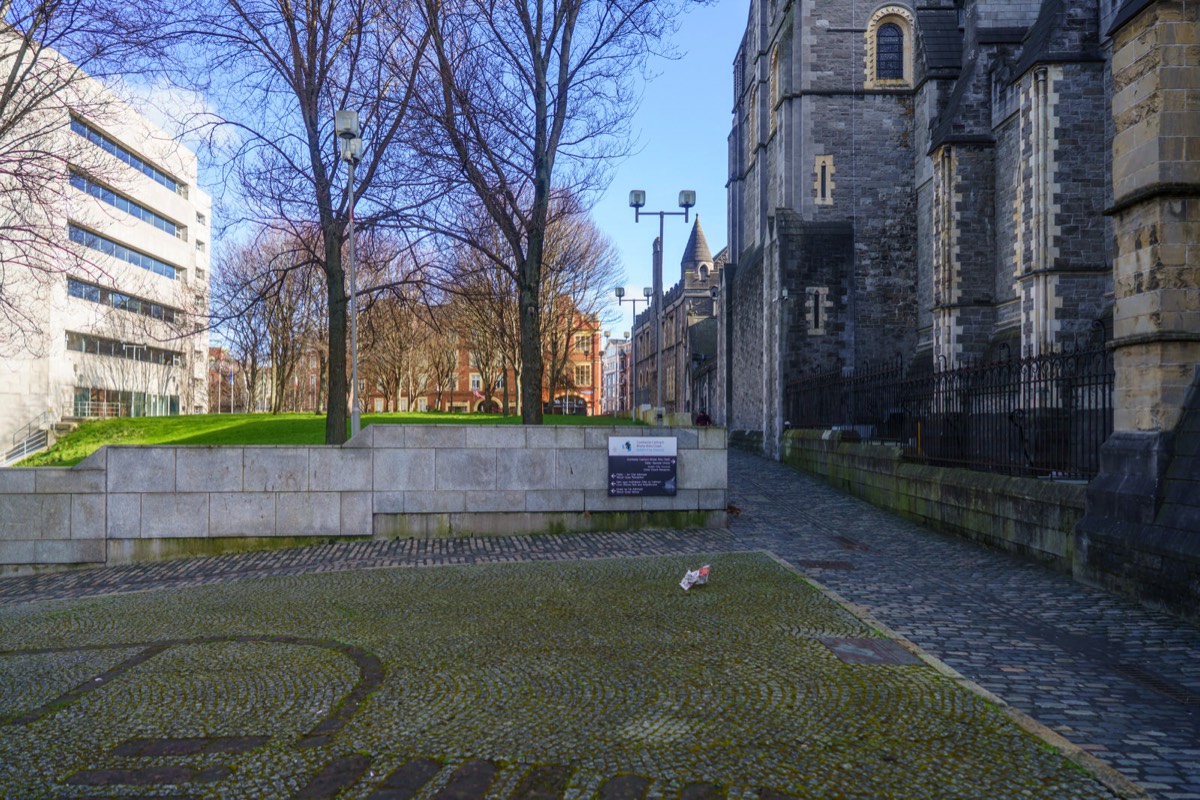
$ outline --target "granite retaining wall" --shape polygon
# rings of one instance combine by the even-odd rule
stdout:
[[[57,565],[122,563],[168,557],[268,548],[339,539],[477,535],[724,525],[728,486],[725,430],[718,428],[648,428],[449,425],[369,426],[343,446],[106,446],[72,468],[0,469],[0,570]],[[678,442],[677,491],[674,497],[608,497],[608,436],[674,436]]]
[[[879,506],[930,527],[970,538],[1047,564],[1062,572],[1071,573],[1076,559],[1075,526],[1084,513],[1086,489],[1085,484],[1057,482],[903,462],[899,445],[859,443],[855,435],[836,431],[796,430],[784,435],[783,462],[822,477],[835,486]]]

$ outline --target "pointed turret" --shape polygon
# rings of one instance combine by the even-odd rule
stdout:
[[[700,222],[699,215],[697,215],[688,241],[681,260],[681,277],[686,277],[689,272],[695,273],[702,263],[711,269],[713,260],[712,255]]]

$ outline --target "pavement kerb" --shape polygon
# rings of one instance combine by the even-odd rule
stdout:
[[[764,554],[795,574],[833,602],[844,608],[883,636],[896,642],[938,672],[996,707],[1024,731],[1040,739],[1072,762],[1092,775],[1123,800],[1152,800],[1151,795],[1109,765],[1027,714],[1012,707],[1002,699],[927,652],[877,619],[864,607],[843,598],[773,552],[760,550]]]

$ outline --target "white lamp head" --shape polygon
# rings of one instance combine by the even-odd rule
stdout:
[[[646,194],[644,190],[631,190],[629,196],[629,205],[635,209],[639,209],[645,205],[646,201]]]
[[[353,110],[339,110],[335,112],[335,131],[338,137],[342,139],[354,139],[360,137],[360,129],[359,125],[358,112]]]

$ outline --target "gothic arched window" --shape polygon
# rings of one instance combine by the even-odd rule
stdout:
[[[876,36],[876,80],[901,80],[905,79],[904,70],[904,34],[899,25],[891,22],[879,26]]]
[[[915,17],[905,5],[893,4],[881,7],[870,16],[865,33],[864,87],[870,89],[911,89],[913,84],[913,44],[915,32]]]

